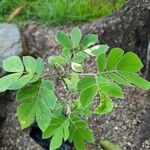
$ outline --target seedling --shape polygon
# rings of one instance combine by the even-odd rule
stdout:
[[[150,89],[150,83],[138,75],[138,73],[144,65],[136,54],[132,52],[125,53],[122,49],[118,48],[109,49],[108,45],[96,45],[98,40],[98,36],[94,34],[90,34],[83,36],[79,28],[74,27],[68,35],[63,32],[57,32],[56,37],[57,42],[61,45],[62,49],[61,53],[56,56],[50,56],[48,60],[51,68],[55,70],[63,84],[65,89],[69,93],[73,92],[77,98],[63,101],[57,98],[55,91],[54,79],[48,80],[43,77],[44,63],[40,57],[36,59],[30,56],[24,56],[22,59],[17,56],[13,56],[3,61],[3,69],[10,74],[0,78],[0,92],[3,92],[7,90],[18,90],[16,97],[20,104],[17,108],[17,116],[20,122],[22,129],[29,127],[33,122],[37,122],[38,126],[42,130],[43,134],[42,138],[45,139],[51,137],[50,150],[56,150],[64,141],[68,140],[73,143],[76,150],[85,150],[85,146],[86,142],[93,143],[94,141],[94,136],[92,131],[89,127],[88,122],[84,119],[93,114],[103,115],[112,111],[114,107],[113,98],[124,99],[124,93],[120,85],[124,85],[129,87],[136,86],[144,90]],[[93,72],[87,72],[86,65],[83,63],[92,56],[95,61],[95,66],[97,67],[97,71]],[[98,99],[96,108],[92,105],[96,96]],[[65,68],[67,65],[73,70],[67,72]]]

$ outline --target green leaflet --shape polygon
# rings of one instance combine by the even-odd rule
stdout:
[[[83,63],[81,62],[85,61],[86,57],[86,54],[83,52],[78,52],[77,55],[76,53],[72,59],[72,62],[79,63]]]
[[[143,66],[143,65],[140,59],[135,53],[131,52],[127,52],[120,60],[117,65],[117,70],[131,72],[136,72],[140,71]]]
[[[93,133],[92,132],[89,128],[86,122],[82,120],[78,117],[75,117],[71,116],[71,124],[69,129],[70,135],[69,139],[71,142],[72,140],[75,146],[76,150],[85,150],[85,141],[93,143],[94,141]]]
[[[119,84],[127,86],[133,86],[128,82],[130,81],[128,81],[124,78],[121,76],[117,74],[113,73],[109,72],[111,73],[108,73],[108,74],[113,80]]]
[[[88,116],[92,115],[93,112],[90,105],[89,107],[88,107],[84,109],[80,107],[80,109],[78,111],[80,115],[86,117],[84,116],[90,117]]]
[[[0,92],[3,92],[7,90],[7,88],[8,90],[10,86],[15,83],[22,74],[23,73],[12,73],[14,74],[7,75],[1,78],[0,79]]]
[[[100,72],[103,72],[105,70],[106,64],[106,55],[104,54],[100,54],[98,57],[97,62],[98,68]]]
[[[123,91],[122,90],[119,86],[114,83],[107,83],[103,84],[99,84],[99,86],[101,90],[101,91],[106,93],[111,97],[119,98],[123,99],[124,97]]]
[[[37,62],[36,59],[32,58],[34,57],[29,56],[25,56],[23,57],[23,61],[25,68],[25,70],[30,73],[35,73],[36,71],[37,66]]]
[[[63,141],[62,142],[63,138],[63,129],[60,128],[58,129],[57,130],[53,136],[51,140],[50,149],[51,150],[55,150],[60,147]]]
[[[73,139],[72,139],[74,143],[76,149],[79,150],[85,150],[84,136],[82,134],[79,130],[80,128],[76,130],[73,136]]]
[[[63,116],[59,116],[57,117],[56,117],[52,119],[50,124],[46,130],[44,132],[42,137],[45,139],[46,138],[48,138],[52,136],[51,142],[50,145],[50,150],[54,150],[58,148],[59,148],[62,143],[63,139],[65,142],[69,137],[69,127],[70,123],[68,119]]]
[[[40,75],[34,75],[32,79],[31,78],[30,83],[33,83],[38,81],[39,79],[40,81]]]
[[[105,84],[110,83],[110,82],[108,78],[108,75],[107,77],[104,73],[104,75],[97,76],[99,77],[97,79],[99,84]]]
[[[80,95],[80,101],[83,108],[85,108],[89,106],[90,105],[97,94],[97,86],[98,85],[94,84],[93,85],[83,90]]]
[[[36,99],[36,120],[39,127],[42,131],[45,131],[48,126],[50,123],[52,116],[51,111],[48,104],[47,105],[47,101],[44,100],[43,97],[40,97]]]
[[[69,91],[77,91],[77,85],[79,78],[77,74],[75,73],[71,73],[70,75],[70,79],[66,78],[64,78],[66,84]]]
[[[96,56],[98,57],[100,54],[103,54],[107,52],[109,48],[109,46],[107,45],[97,45],[100,47],[96,49],[93,49],[92,53]]]
[[[20,122],[22,130],[23,129],[29,127],[33,122],[35,119],[35,111],[36,99],[34,98],[30,98],[29,100],[25,101],[18,106],[17,109],[17,116]]]
[[[70,122],[68,118],[64,123],[63,128],[63,136],[65,142],[69,137],[69,130]]]
[[[89,76],[90,77],[85,77],[79,80],[78,84],[77,85],[77,89],[80,91],[84,89],[89,87],[90,86],[94,84],[96,84],[96,82],[95,77]]]
[[[63,56],[67,59],[70,59],[72,55],[71,50],[67,48],[63,48],[62,52]]]
[[[60,55],[57,56],[50,56],[48,60],[50,64],[59,65],[57,66],[61,65],[65,65],[68,61],[69,60],[64,57]]]
[[[150,89],[150,82],[137,75],[136,73],[124,72],[119,72],[119,74],[129,81],[131,83],[144,90],[146,90]]]
[[[103,93],[101,93],[100,99],[100,103],[98,107],[97,107],[95,111],[97,111],[95,112],[101,115],[106,114],[112,111],[112,110],[114,106],[114,105],[112,101],[107,94]]]
[[[26,85],[30,82],[34,75],[32,74],[27,74],[29,75],[24,75],[22,76],[13,83],[8,89],[11,90],[16,90],[20,89]]]
[[[73,47],[72,43],[69,37],[63,32],[57,32],[56,37],[56,41],[64,48],[72,49]]]
[[[110,52],[107,59],[107,68],[109,71],[115,69],[116,66],[118,62],[122,57],[124,53],[124,51],[119,48],[113,48]]]
[[[61,115],[62,116],[59,116],[52,118],[51,122],[48,127],[43,133],[42,138],[45,139],[50,137],[53,136],[54,132],[55,134],[55,129],[56,131],[58,127],[59,128],[66,120],[66,118],[65,117]]]
[[[36,74],[41,75],[43,73],[44,69],[44,61],[40,58],[38,58],[37,61],[36,70]]]
[[[43,85],[43,87],[48,89],[49,90],[54,91],[54,84],[49,80],[43,80],[41,84],[42,87]]]
[[[77,27],[76,27],[72,29],[70,33],[72,44],[73,42],[73,48],[74,48],[78,47],[81,40],[82,36],[81,30]]]
[[[98,36],[94,34],[89,34],[85,36],[84,36],[82,40],[82,44],[81,42],[82,45],[82,48],[85,49],[95,44],[98,40]]]
[[[29,87],[25,87],[21,89],[17,92],[16,98],[18,101],[22,101],[34,98],[37,94],[39,90],[39,87],[33,86],[27,86]]]
[[[57,99],[53,91],[52,91],[48,89],[43,86],[42,88],[41,86],[40,93],[39,92],[40,96],[43,100],[44,101],[45,101],[47,105],[49,108],[49,109],[53,110],[54,106],[55,107]]]
[[[81,64],[76,63],[72,62],[71,65],[72,70],[76,72],[83,72],[83,68]]]
[[[8,72],[23,72],[24,71],[24,67],[21,60],[18,56],[12,56],[8,58],[3,61],[3,69]]]
[[[105,45],[98,45],[94,46],[90,48],[84,50],[84,52],[92,56],[96,56],[97,57],[101,54],[102,54],[106,53],[109,48],[109,46]]]

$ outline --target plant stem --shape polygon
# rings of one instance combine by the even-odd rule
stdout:
[[[83,76],[95,76],[97,74],[91,73],[80,73],[76,75]]]
[[[55,65],[54,64],[54,69],[55,69],[60,80],[63,81],[63,82],[65,85],[67,87],[64,79],[59,71]]]

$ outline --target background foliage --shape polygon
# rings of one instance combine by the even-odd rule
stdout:
[[[23,24],[30,19],[37,19],[40,23],[57,25],[60,24],[66,24],[74,22],[90,21],[97,18],[109,15],[120,8],[125,2],[127,0],[43,0],[14,0],[1,0],[0,3],[0,22],[6,21],[6,20],[12,11],[16,9],[18,7],[26,3],[28,4],[28,7],[24,10],[21,13],[15,20],[18,24]]]

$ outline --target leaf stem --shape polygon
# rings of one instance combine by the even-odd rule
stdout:
[[[64,79],[59,71],[55,65],[54,64],[54,69],[55,69],[60,80],[63,82],[67,89],[67,86]]]
[[[91,73],[79,73],[76,75],[83,76],[95,76],[97,74]]]

